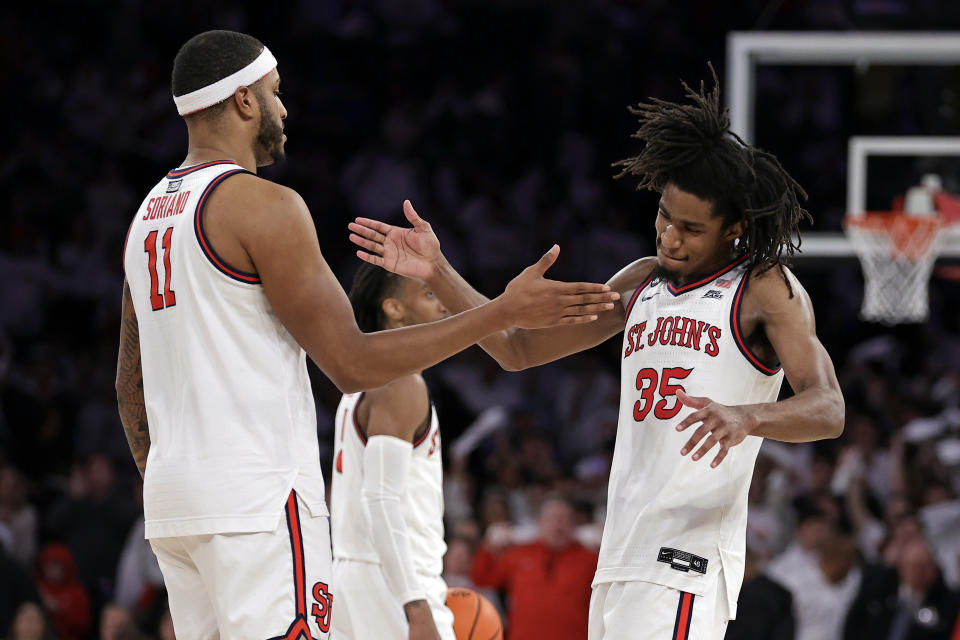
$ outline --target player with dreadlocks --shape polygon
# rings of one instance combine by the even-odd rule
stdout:
[[[641,125],[634,136],[643,143],[637,156],[618,162],[619,177],[636,176],[640,187],[661,193],[655,224],[657,255],[636,260],[607,283],[621,296],[617,302],[598,304],[599,320],[591,325],[531,331],[506,330],[479,342],[506,370],[526,369],[586,349],[622,332],[620,418],[609,482],[606,520],[590,606],[589,639],[721,639],[734,615],[744,569],[747,494],[762,438],[799,443],[838,436],[842,432],[844,404],[832,363],[815,332],[814,314],[807,294],[783,260],[794,252],[798,221],[809,216],[798,203],[806,195],[773,156],[746,144],[729,129],[728,113],[720,108],[719,89],[694,91],[685,85],[686,103],[652,100],[631,110]],[[404,209],[413,229],[402,229],[364,218],[349,225],[361,258],[399,273],[423,278],[451,313],[485,302],[444,260],[437,237],[407,202]],[[777,401],[784,373],[795,394]],[[688,453],[694,462],[711,454],[710,464],[683,462]]]

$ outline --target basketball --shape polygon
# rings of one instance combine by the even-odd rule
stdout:
[[[454,616],[454,630],[457,640],[503,640],[502,624],[498,612],[488,599],[473,590],[465,588],[449,588],[447,594],[446,605],[452,612]]]

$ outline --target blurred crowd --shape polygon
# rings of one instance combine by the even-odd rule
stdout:
[[[302,192],[316,220],[325,257],[345,284],[357,266],[344,227],[357,214],[397,222],[405,197],[435,226],[447,256],[478,289],[491,295],[556,241],[563,250],[550,275],[562,279],[604,281],[634,258],[651,253],[655,197],[611,178],[610,163],[632,153],[630,104],[649,97],[680,98],[679,79],[706,80],[708,59],[723,74],[727,31],[761,29],[960,28],[958,4],[936,0],[674,3],[663,0],[500,3],[432,0],[298,1],[282,3],[58,1],[0,9],[0,76],[6,152],[0,162],[4,206],[0,233],[0,638],[173,638],[161,577],[143,534],[141,486],[117,416],[114,385],[124,233],[141,196],[183,157],[187,135],[170,99],[169,68],[178,45],[208,27],[247,31],[265,41],[279,59],[288,121],[287,162],[263,173]],[[803,445],[763,444],[751,491],[747,576],[730,638],[797,640],[950,638],[960,602],[960,289],[950,280],[934,280],[929,323],[890,330],[858,322],[860,275],[855,261],[803,262],[796,267],[817,309],[818,332],[836,364],[847,402],[846,432],[839,440]],[[427,372],[445,434],[448,583],[481,589],[502,609],[510,638],[528,638],[548,620],[582,638],[619,409],[619,341],[588,352],[524,373],[506,373],[476,348]],[[764,69],[758,76],[756,141],[779,156],[808,191],[817,229],[836,229],[843,214],[846,139],[857,133],[950,134],[960,130],[955,68]],[[960,192],[955,164],[879,165],[874,198],[886,202],[923,171],[938,171],[948,191]],[[338,391],[313,368],[321,448],[328,469]]]

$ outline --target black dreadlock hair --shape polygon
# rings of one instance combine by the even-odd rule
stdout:
[[[174,96],[180,96],[207,86],[240,70],[257,58],[263,50],[264,46],[260,41],[249,35],[231,31],[219,30],[212,30],[198,34],[186,42],[179,50],[174,60],[171,81]],[[226,100],[187,116],[209,118],[218,115],[224,111]]]
[[[355,274],[352,286],[348,296],[350,300],[358,326],[366,334],[384,329],[387,319],[382,307],[382,302],[395,292],[403,277],[392,273],[378,266],[368,263],[362,263]]]
[[[707,93],[701,80],[699,93],[681,81],[686,96],[693,104],[679,104],[654,98],[629,109],[639,120],[640,128],[632,135],[645,143],[639,155],[616,162],[613,166],[622,168],[615,178],[631,175],[641,177],[637,188],[662,192],[669,182],[682,190],[714,204],[714,215],[722,216],[724,228],[741,221],[746,228],[737,245],[737,252],[750,255],[748,264],[765,271],[778,266],[792,296],[792,289],[782,268],[800,245],[798,224],[802,218],[812,223],[812,217],[800,204],[808,195],[782,166],[775,156],[747,144],[730,129],[729,110],[720,108],[719,82],[712,65],[708,63],[714,82],[714,89]]]

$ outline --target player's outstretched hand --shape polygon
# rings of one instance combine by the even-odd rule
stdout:
[[[347,224],[350,231],[349,239],[364,250],[357,250],[356,255],[363,260],[400,275],[424,279],[433,275],[437,261],[441,258],[440,244],[429,223],[419,217],[409,200],[404,200],[403,207],[404,215],[413,227],[403,228],[363,217],[356,218],[355,222]]]
[[[612,309],[620,294],[610,291],[609,285],[592,283],[570,283],[548,280],[543,277],[548,268],[555,262],[559,253],[559,245],[554,246],[535,263],[528,267],[509,283],[500,298],[513,326],[528,329],[546,328],[560,325],[579,324],[595,321],[598,313]]]
[[[682,404],[696,410],[677,425],[676,430],[682,431],[699,422],[699,426],[681,450],[681,455],[685,455],[694,449],[702,440],[706,439],[692,457],[695,462],[707,454],[714,446],[719,444],[719,451],[711,463],[711,467],[716,467],[722,462],[730,448],[739,444],[753,431],[755,422],[749,411],[744,407],[723,405],[715,402],[706,397],[695,397],[687,394],[681,388],[677,392],[677,398]]]

